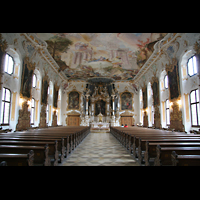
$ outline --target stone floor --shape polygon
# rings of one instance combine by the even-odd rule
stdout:
[[[128,152],[117,140],[111,133],[92,133],[92,132],[88,134],[88,135],[76,149],[70,154],[68,158],[64,159],[62,163],[58,165],[60,166],[139,166],[139,165]]]

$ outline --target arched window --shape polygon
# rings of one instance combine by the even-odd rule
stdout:
[[[197,61],[195,56],[192,56],[188,61],[187,65],[188,73],[189,76],[193,76],[193,75],[197,74]]]
[[[168,75],[165,75],[164,80],[164,86],[167,90],[168,88]]]
[[[32,85],[33,89],[34,88],[36,87],[37,79],[36,74],[33,74]]]
[[[13,73],[14,65],[14,61],[12,57],[8,54],[6,54],[5,59],[4,67],[4,71],[9,74],[12,74]]]
[[[191,90],[190,97],[190,104],[191,116],[191,120],[192,126],[200,126],[200,120],[199,105],[199,90],[197,89],[192,91]]]
[[[3,88],[2,99],[1,117],[1,124],[8,124],[9,126],[10,113],[11,97],[11,91],[9,89],[5,88]]]
[[[31,103],[31,124],[34,124],[35,108],[35,100],[36,99],[32,98]]]

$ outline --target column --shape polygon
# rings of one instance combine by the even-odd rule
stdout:
[[[115,111],[114,104],[114,97],[116,96],[111,95],[112,97],[112,109],[113,115],[115,115],[114,112]]]
[[[85,125],[88,126],[89,126],[89,121],[88,108],[89,96],[91,95],[87,94],[85,95],[86,97],[86,110],[85,121]]]
[[[115,120],[114,107],[114,102],[115,94],[113,94],[111,95],[112,99],[112,115],[111,126],[115,126]]]
[[[94,98],[91,97],[91,112],[93,117],[95,113],[93,112],[95,112],[95,108],[93,107],[95,107],[94,102]]]
[[[88,115],[88,108],[89,96],[91,95],[86,95],[86,115]]]

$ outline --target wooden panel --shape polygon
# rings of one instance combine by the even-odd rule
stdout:
[[[132,126],[132,117],[121,117],[121,126],[123,123],[123,125],[127,124],[128,126]]]
[[[68,126],[79,126],[80,117],[78,116],[79,117],[75,116],[68,116]]]

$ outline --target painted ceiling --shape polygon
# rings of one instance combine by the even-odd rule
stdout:
[[[57,63],[59,67],[59,72],[63,71],[67,78],[72,80],[76,79],[83,80],[90,78],[99,77],[110,77],[116,80],[132,80],[142,67],[154,51],[153,47],[155,43],[163,38],[167,33],[37,33],[38,37],[46,42],[48,51]]]

